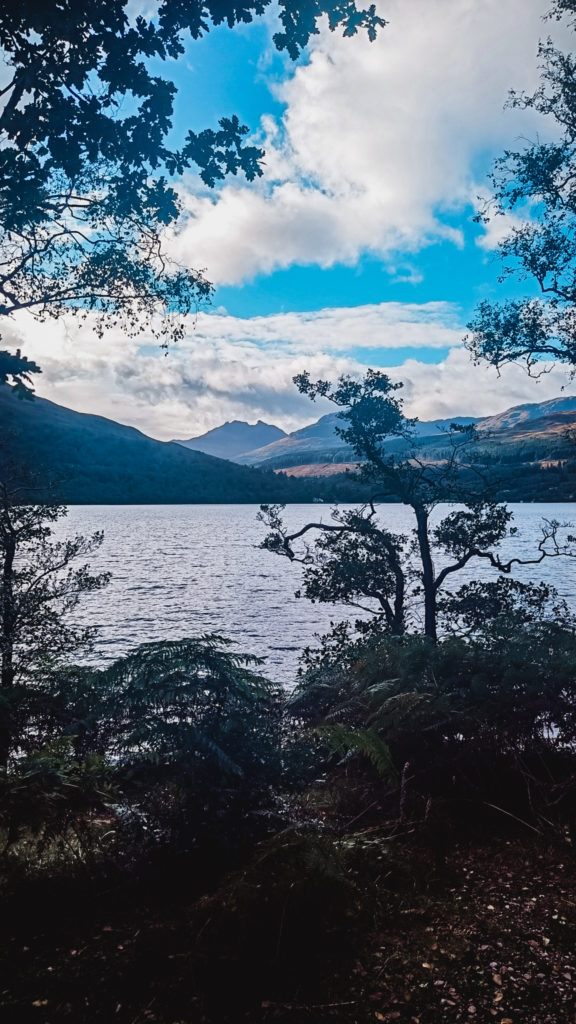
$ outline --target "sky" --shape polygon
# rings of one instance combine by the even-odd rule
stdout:
[[[101,339],[71,317],[38,325],[28,314],[18,315],[4,332],[4,342],[19,347],[43,366],[36,393],[71,408],[104,415],[161,439],[192,437],[231,419],[264,420],[291,431],[329,410],[297,394],[291,378],[303,370],[329,378],[378,366],[403,383],[406,412],[424,419],[450,415],[491,415],[517,403],[555,398],[564,386],[576,390],[560,367],[534,382],[521,367],[510,366],[501,373],[473,365],[461,341],[478,300],[526,293],[526,286],[499,283],[494,248],[507,226],[504,218],[483,227],[473,217],[488,187],[488,173],[494,157],[529,140],[550,138],[551,126],[533,112],[505,108],[509,89],[532,91],[538,82],[537,40],[559,29],[544,20],[545,0],[382,0],[377,9],[389,22],[373,44],[361,36],[345,40],[325,26],[296,65],[273,49],[274,14],[250,26],[217,29],[201,41],[190,41],[184,58],[158,69],[174,78],[179,88],[174,129],[176,140],[190,128],[216,127],[219,117],[237,113],[266,152],[263,178],[253,183],[231,177],[218,190],[209,190],[191,174],[178,182],[183,214],[166,238],[167,249],[181,264],[204,270],[215,286],[214,305],[188,321],[185,339],[165,353],[145,334],[134,341],[111,329]]]

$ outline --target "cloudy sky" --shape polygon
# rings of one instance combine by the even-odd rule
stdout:
[[[362,37],[344,40],[323,30],[297,65],[275,53],[271,44],[272,18],[235,30],[220,29],[188,47],[186,57],[170,68],[179,87],[175,133],[215,126],[219,117],[237,112],[266,150],[264,177],[252,185],[233,178],[217,191],[206,190],[192,176],[179,182],[184,215],[166,242],[175,258],[191,267],[204,268],[216,287],[214,307],[190,322],[185,340],[165,354],[144,337],[134,342],[114,330],[100,340],[72,320],[39,325],[23,314],[4,333],[4,342],[20,346],[44,368],[37,393],[72,408],[112,417],[162,439],[192,436],[232,418],[263,419],[290,430],[315,418],[320,412],[295,393],[291,377],[305,368],[324,377],[377,365],[405,382],[406,410],[423,418],[452,414],[490,414],[522,401],[541,401],[557,395],[568,379],[559,369],[535,383],[516,366],[502,374],[472,366],[461,342],[475,303],[500,291],[493,250],[504,224],[480,227],[473,219],[494,156],[526,139],[548,138],[550,127],[531,112],[504,109],[509,88],[532,90],[537,82],[537,44],[554,26],[543,22],[545,0],[382,0],[378,10],[390,22],[372,45]],[[520,294],[519,287],[509,284],[507,294]]]

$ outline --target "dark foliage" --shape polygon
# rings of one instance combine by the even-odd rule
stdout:
[[[31,374],[41,372],[40,367],[34,362],[23,356],[18,349],[14,354],[2,349],[0,353],[0,386],[11,382],[17,397],[31,399],[33,391]]]
[[[228,651],[226,639],[210,635],[201,638],[144,645],[105,669],[62,667],[36,674],[11,694],[19,729],[13,733],[13,762],[3,782],[2,819],[11,856],[25,855],[31,832],[46,842],[70,843],[69,830],[73,829],[79,858],[112,860],[117,863],[143,860],[155,850],[176,844],[179,854],[210,842],[233,848],[264,832],[276,806],[272,786],[278,786],[281,767],[280,740],[280,699],[275,687],[252,670],[256,659]],[[38,848],[30,852],[32,868]]]
[[[11,686],[13,682],[89,646],[93,633],[90,629],[77,629],[66,624],[65,618],[76,606],[81,595],[105,586],[109,579],[109,574],[92,575],[88,563],[77,565],[79,559],[88,558],[102,542],[103,533],[96,533],[89,538],[79,535],[59,541],[53,539],[53,525],[66,514],[65,508],[55,504],[32,504],[30,490],[3,478],[0,482],[0,556],[2,571],[0,590],[0,657],[2,686]]]
[[[349,750],[368,759],[388,786],[387,794],[381,790],[379,800],[389,817],[417,817],[425,826],[434,805],[434,819],[466,828],[466,822],[484,823],[487,806],[498,814],[528,820],[533,827],[576,825],[573,752],[576,741],[574,706],[576,636],[572,627],[511,617],[504,606],[501,616],[473,636],[447,638],[434,645],[425,636],[382,637],[358,643],[347,651],[344,636],[338,651],[306,674],[291,701],[291,711],[319,729],[336,750]]]

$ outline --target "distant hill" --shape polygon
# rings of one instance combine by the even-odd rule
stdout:
[[[517,427],[533,421],[558,415],[562,418],[565,414],[576,413],[576,396],[567,396],[539,403],[529,403],[512,407],[500,414],[482,419],[480,429],[496,431]]]
[[[272,443],[234,458],[239,464],[270,468],[275,470],[306,466],[306,472],[298,475],[312,476],[314,463],[323,466],[331,463],[335,465],[354,462],[354,452],[337,436],[336,429],[340,422],[338,413],[324,415],[319,420]],[[503,431],[523,430],[531,424],[546,420],[545,428],[551,435],[564,431],[571,416],[576,421],[576,396],[567,396],[540,403],[531,403],[513,407],[496,416],[480,418],[472,417],[455,417],[416,422],[414,429],[415,438],[428,444],[442,443],[442,435],[446,433],[453,422],[462,425],[476,425],[479,431],[489,432],[504,440]],[[401,440],[388,441],[389,451],[401,449],[405,445]],[[327,475],[324,469],[320,475]],[[554,423],[559,427],[554,431]]]
[[[259,420],[253,425],[235,419],[209,431],[202,435],[185,440],[177,440],[176,443],[190,449],[224,459],[232,459],[248,451],[266,446],[287,436],[285,432],[279,428]]]
[[[331,462],[340,463],[350,461],[354,456],[351,448],[344,444],[335,429],[343,424],[338,413],[324,415],[316,422],[298,430],[273,443],[238,456],[233,460],[240,464],[258,466],[268,466],[275,469],[292,467],[296,465]],[[469,425],[481,422],[475,417],[456,417],[427,421],[420,421],[415,424],[414,431],[416,437],[438,436],[449,429],[451,423],[455,422],[461,425]],[[397,442],[392,442],[393,447],[397,447]]]
[[[559,412],[533,419],[521,420],[510,426],[499,431],[494,431],[490,436],[496,443],[511,444],[517,442],[527,443],[531,440],[537,440],[543,442],[549,446],[553,446],[557,441],[565,439],[567,432],[573,432],[576,427],[576,412]],[[572,449],[572,455],[576,461],[576,448]]]
[[[78,413],[37,397],[31,401],[18,399],[11,387],[4,385],[0,387],[0,417],[3,459],[8,458],[15,467],[26,467],[36,473],[43,483],[53,482],[58,500],[68,503],[104,504],[172,503],[291,501],[306,501],[316,494],[316,485],[290,481],[283,477],[227,462],[173,443],[154,440],[135,429],[99,416]]]

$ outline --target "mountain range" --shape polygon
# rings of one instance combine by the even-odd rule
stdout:
[[[19,399],[11,386],[0,386],[0,459],[12,477],[24,479],[29,471],[55,500],[68,504],[213,503],[309,502],[316,498],[328,502],[353,502],[367,500],[371,490],[345,470],[356,468],[353,456],[336,434],[337,414],[324,416],[314,423],[245,454],[225,460],[190,447],[196,440],[191,438],[186,444],[156,441],[135,429],[99,416],[78,413],[36,396],[32,401]],[[481,440],[477,455],[494,482],[498,498],[505,500],[576,501],[576,450],[568,435],[576,430],[576,395],[545,402],[516,406],[499,415],[476,421]],[[236,421],[215,429],[199,439],[206,445],[218,444],[220,452],[239,444],[243,438],[267,438],[270,430],[283,434],[279,429],[260,422],[251,427]],[[446,437],[449,419],[418,423],[416,445],[424,460],[443,460],[449,453]],[[406,443],[399,439],[390,442],[390,448],[400,452]]]
[[[207,434],[180,443],[193,450],[198,450],[229,459],[239,464],[277,470],[306,465],[310,467],[309,475],[313,475],[312,466],[333,463],[335,468],[354,460],[354,453],[338,436],[336,429],[341,423],[338,413],[330,413],[305,427],[288,434],[260,421],[254,426],[236,421],[214,429]],[[413,428],[416,440],[431,439],[440,442],[452,423],[463,425],[475,425],[482,435],[498,435],[503,442],[505,431],[526,430],[527,425],[546,419],[546,430],[552,430],[554,416],[564,430],[571,415],[576,422],[576,396],[567,396],[539,403],[530,403],[512,407],[500,414],[488,417],[456,417],[417,422]],[[259,438],[264,436],[263,427],[268,431],[277,431],[281,436],[239,451],[239,441],[244,438]],[[404,446],[402,441],[390,441],[390,450]]]

